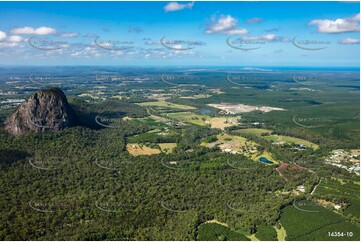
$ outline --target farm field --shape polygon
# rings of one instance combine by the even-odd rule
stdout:
[[[172,154],[173,150],[177,145],[176,143],[165,143],[167,142],[161,143],[157,143],[157,139],[158,137],[163,138],[159,136],[158,135],[151,132],[147,132],[139,136],[135,136],[131,137],[128,138],[127,150],[130,154],[134,156],[143,155],[152,155],[159,154],[163,152],[167,154]],[[160,148],[152,148],[147,146],[151,145],[151,144]],[[137,143],[137,142],[141,142],[142,143]]]
[[[162,152],[158,149],[152,148],[133,143],[128,143],[126,147],[127,151],[133,156],[150,155],[154,155],[159,154]]]
[[[287,233],[286,240],[308,240],[311,238],[316,238],[319,240],[359,240],[360,235],[359,230],[355,225],[346,222],[345,218],[321,206],[316,205],[308,201],[296,201],[297,208],[291,205],[282,210],[281,219],[280,221]],[[352,232],[352,236],[333,237],[328,234],[328,232]]]
[[[184,122],[196,124],[197,125],[204,126],[208,125],[212,128],[218,128],[223,130],[227,127],[229,127],[238,124],[237,118],[235,117],[212,117],[205,115],[200,115],[190,112],[180,112],[176,113],[164,113],[163,115],[172,119],[176,119]]]
[[[261,152],[257,150],[258,144],[241,136],[231,135],[222,133],[216,136],[217,141],[206,143],[208,142],[203,142],[199,145],[211,148],[218,146],[222,152],[236,154],[242,154],[250,158],[255,161],[259,162],[259,158],[263,157],[271,161],[275,164],[278,164],[279,162],[275,160],[269,152],[265,151],[261,151]]]
[[[309,141],[294,137],[279,135],[267,135],[269,136],[264,136],[264,138],[274,142],[281,142],[292,143],[296,144],[301,145],[301,144],[314,149],[318,149],[320,147],[316,144],[314,144],[310,142]]]
[[[243,137],[239,136],[232,135],[226,134],[220,134],[216,136],[217,140],[217,141],[209,143],[203,142],[202,141],[201,146],[203,146],[211,148],[215,146],[219,146],[220,149],[224,152],[228,152],[230,153],[234,151],[235,152],[249,155],[253,153],[257,152],[257,148],[258,144],[252,141],[250,141]]]
[[[150,102],[138,103],[138,105],[145,107],[164,107],[173,109],[188,110],[194,110],[197,108],[190,106],[185,105],[170,103],[171,102],[162,101],[158,101],[156,102]]]
[[[209,117],[205,115],[198,115],[194,113],[190,112],[179,112],[175,113],[166,113],[162,114],[162,115],[171,119],[173,119],[178,120],[183,122],[192,123],[197,125],[204,126],[206,125],[205,122]]]
[[[179,97],[182,99],[194,99],[209,98],[210,96],[211,95],[203,94],[196,94],[198,95],[189,96],[185,96]]]
[[[136,123],[140,123],[145,124],[150,126],[165,127],[166,125],[167,124],[163,123],[167,121],[167,119],[157,116],[153,115],[148,116],[150,117],[140,118],[129,118],[127,117],[122,119],[124,120]]]
[[[169,154],[173,152],[173,149],[178,145],[175,143],[159,143],[158,145],[160,146],[161,150],[167,154]]]
[[[241,129],[234,131],[235,133],[242,134],[249,134],[258,136],[271,141],[274,142],[279,142],[292,143],[300,145],[302,144],[308,147],[310,147],[314,149],[318,149],[319,147],[318,145],[306,140],[294,137],[281,135],[271,134],[273,130],[263,129],[254,128],[251,128],[247,129]]]
[[[130,143],[148,143],[146,142],[153,143],[170,143],[176,140],[176,136],[179,134],[173,129],[168,129],[168,127],[162,127],[161,129],[157,128],[144,133],[142,133],[127,137],[127,142]]]
[[[244,134],[248,134],[260,136],[263,134],[268,134],[268,135],[272,133],[273,131],[268,129],[254,128],[249,128],[245,129],[239,129],[234,131],[235,133]]]
[[[216,128],[224,130],[227,126],[228,127],[239,124],[236,117],[212,117],[205,121],[206,124],[210,124],[211,128]]]
[[[354,225],[344,222],[342,222],[338,224],[332,224],[324,227],[316,231],[310,233],[303,236],[299,237],[299,240],[303,240],[308,241],[312,240],[312,238],[321,238],[318,240],[340,241],[359,241],[360,236],[359,232],[359,228]],[[337,232],[341,232],[339,234],[339,236]]]
[[[329,201],[333,201],[333,205],[334,204],[341,206],[341,212],[346,215],[351,215],[359,219],[360,213],[360,198],[359,185],[353,181],[348,181],[342,180],[342,182],[336,179],[332,178],[323,178],[320,183],[315,190],[313,194],[321,199],[325,199]]]

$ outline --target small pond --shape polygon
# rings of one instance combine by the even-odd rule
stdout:
[[[201,109],[199,112],[199,114],[204,115],[211,114],[212,112],[212,110],[206,109]]]
[[[273,162],[264,157],[260,157],[259,160],[260,161],[267,164],[273,164]]]

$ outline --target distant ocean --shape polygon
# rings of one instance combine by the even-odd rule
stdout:
[[[291,71],[295,70],[302,71],[302,70],[307,71],[318,71],[316,70],[323,71],[321,70],[328,71],[360,71],[360,67],[294,67],[296,66],[288,67],[279,67],[281,66],[275,67],[260,66],[258,67],[237,67],[243,70],[254,70],[263,71],[261,70],[268,71]],[[234,66],[225,66],[223,67],[217,67],[220,68],[238,68]]]

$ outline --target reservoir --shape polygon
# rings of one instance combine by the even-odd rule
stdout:
[[[211,110],[207,109],[203,109],[199,111],[199,114],[204,115],[210,114],[213,112]]]

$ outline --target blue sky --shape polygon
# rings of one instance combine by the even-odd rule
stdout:
[[[359,3],[343,2],[0,2],[0,64],[5,65],[102,65],[185,66],[189,65],[204,66],[329,66],[359,66],[360,50]]]

